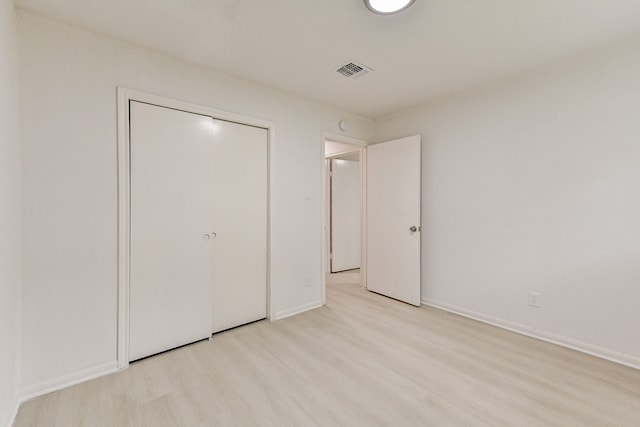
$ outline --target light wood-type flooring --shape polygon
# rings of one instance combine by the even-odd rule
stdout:
[[[640,371],[427,307],[417,308],[363,290],[354,281],[358,273],[348,272],[328,277],[327,306],[277,322],[263,321],[215,335],[212,342],[205,341],[134,363],[127,370],[43,396],[23,404],[14,426],[399,426],[640,426]]]

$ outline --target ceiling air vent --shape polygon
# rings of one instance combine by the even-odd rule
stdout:
[[[355,79],[360,77],[374,70],[362,64],[352,61],[342,66],[335,71],[340,74],[351,79]]]

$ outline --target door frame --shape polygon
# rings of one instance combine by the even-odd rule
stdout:
[[[327,141],[350,145],[354,146],[354,150],[348,150],[349,153],[359,152],[360,162],[361,184],[361,250],[360,285],[366,289],[366,147],[371,144],[367,141],[327,132],[322,132],[322,187],[323,201],[322,244],[321,257],[322,261],[321,284],[321,296],[323,306],[326,302],[326,275],[328,271],[328,259],[329,249],[328,245],[329,225],[329,211],[330,207],[328,202],[329,186],[329,170],[328,163],[330,159],[346,154],[348,152],[342,152],[329,156],[325,156],[325,145]]]
[[[213,118],[266,129],[267,133],[267,216],[265,220],[267,224],[267,275],[266,279],[267,297],[267,319],[272,319],[271,259],[272,247],[271,231],[273,227],[273,216],[271,198],[273,193],[272,184],[272,176],[275,147],[275,127],[273,123],[264,120],[194,104],[122,87],[117,87],[117,156],[118,178],[118,249],[117,286],[118,294],[117,317],[117,368],[121,370],[129,367],[129,333],[130,269],[130,147],[130,118],[129,109],[130,101],[137,101],[177,110],[209,116]]]

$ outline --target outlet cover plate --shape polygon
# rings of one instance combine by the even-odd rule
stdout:
[[[537,308],[541,308],[542,304],[541,297],[541,293],[539,292],[531,291],[529,294],[529,298],[528,303],[529,301],[529,306]]]

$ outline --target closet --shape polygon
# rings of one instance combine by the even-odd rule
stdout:
[[[267,158],[268,138],[267,129],[216,119],[208,116],[130,100],[129,156],[130,160],[130,292],[129,317],[129,361],[135,360],[209,337],[213,333],[261,319],[266,317],[267,239]]]

